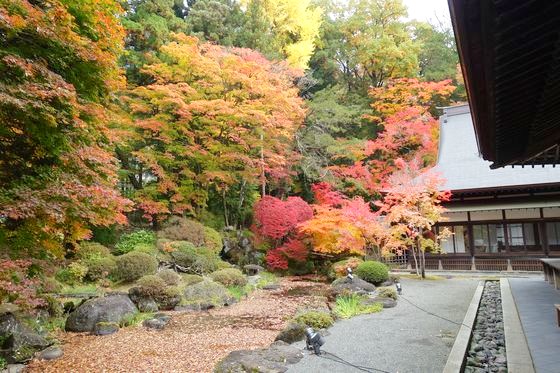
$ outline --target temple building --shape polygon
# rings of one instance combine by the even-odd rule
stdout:
[[[437,163],[433,170],[446,181],[443,189],[452,191],[452,199],[444,205],[448,210],[445,215],[446,221],[439,223],[436,229],[447,226],[454,235],[441,243],[443,254],[434,254],[427,256],[427,269],[527,270],[540,270],[539,257],[560,256],[560,166],[548,165],[510,166],[499,168],[490,168],[492,162],[483,160],[480,154],[468,104],[445,108],[440,121],[440,143]]]

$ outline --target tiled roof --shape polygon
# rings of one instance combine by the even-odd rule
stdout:
[[[510,187],[551,184],[556,184],[560,187],[560,166],[556,167],[548,165],[544,167],[540,166],[510,167],[490,169],[491,162],[483,160],[479,154],[471,116],[468,105],[461,105],[444,109],[444,114],[440,119],[440,143],[437,163],[433,170],[446,180],[445,189],[453,191],[487,189],[493,189],[505,187]]]

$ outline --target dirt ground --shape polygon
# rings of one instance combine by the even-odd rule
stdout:
[[[122,329],[117,333],[109,336],[94,336],[83,333],[68,333],[60,332],[57,336],[61,342],[64,354],[60,359],[48,362],[36,360],[30,363],[25,372],[212,372],[216,363],[233,350],[263,348],[273,342],[278,333],[298,310],[308,308],[325,307],[326,298],[317,294],[324,294],[327,285],[306,281],[299,281],[295,278],[282,278],[281,288],[273,291],[257,290],[235,305],[203,312],[168,312],[173,318],[163,331],[149,330],[141,325]]]

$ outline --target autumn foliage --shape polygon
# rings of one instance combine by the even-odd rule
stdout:
[[[152,84],[131,88],[121,94],[123,112],[131,114],[120,147],[119,156],[135,189],[133,199],[148,220],[172,214],[195,214],[207,204],[210,193],[223,200],[230,190],[240,188],[242,192],[250,186],[277,182],[292,175],[291,167],[298,156],[290,145],[296,130],[303,120],[305,111],[292,81],[297,74],[286,65],[270,62],[257,52],[246,49],[221,47],[209,44],[201,44],[196,38],[177,33],[173,41],[161,47],[158,54],[153,56],[153,63],[144,66],[143,73],[151,78]],[[242,204],[244,200],[242,193],[238,200]]]
[[[0,6],[0,83],[0,155],[0,239],[14,251],[36,252],[45,249],[52,254],[60,256],[68,246],[90,236],[89,226],[127,222],[124,213],[129,203],[116,189],[118,165],[110,147],[110,136],[107,126],[107,113],[103,104],[120,80],[117,64],[117,57],[121,50],[124,34],[118,20],[119,6],[111,0],[70,2],[53,0],[45,7],[26,0],[13,0],[8,7]]]
[[[369,204],[360,197],[356,197],[352,199],[345,198],[339,193],[335,191],[327,184],[322,184],[314,186],[315,200],[319,202],[314,207],[315,214],[313,218],[299,225],[299,232],[309,237],[312,244],[312,250],[317,253],[331,255],[349,255],[353,254],[364,255],[367,246],[374,243],[378,225],[376,217],[370,208]]]
[[[415,159],[420,159],[423,167],[434,165],[437,156],[438,132],[438,123],[435,117],[437,105],[442,105],[448,101],[455,88],[449,80],[438,82],[425,82],[414,79],[403,78],[392,80],[384,87],[372,88],[369,93],[372,100],[371,107],[374,113],[365,117],[383,128],[375,139],[352,145],[348,152],[354,156],[352,164],[335,165],[330,168],[342,181],[351,186],[347,188],[347,192],[354,193],[361,190],[369,194],[378,193],[387,186],[390,175],[397,170],[395,159],[401,159],[408,161]]]
[[[285,200],[270,196],[264,196],[255,205],[255,210],[254,214],[255,222],[253,229],[259,239],[268,241],[272,247],[266,254],[266,259],[268,266],[272,269],[288,269],[289,260],[300,262],[307,260],[309,251],[306,246],[302,241],[298,231],[299,225],[313,217],[313,211],[311,207],[299,197],[289,197]]]

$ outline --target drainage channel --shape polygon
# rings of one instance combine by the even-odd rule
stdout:
[[[485,372],[502,373],[507,372],[506,350],[500,285],[500,281],[486,281],[485,283],[472,332],[470,343],[465,358],[464,373],[481,373]]]

